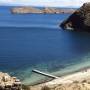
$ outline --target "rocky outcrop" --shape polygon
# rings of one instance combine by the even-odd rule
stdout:
[[[90,31],[90,3],[84,3],[82,7],[81,7],[77,10],[70,16],[69,16],[67,20],[66,18],[66,20],[62,22],[60,26],[64,29],[70,30],[83,31]]]
[[[41,11],[44,13],[57,13],[55,14],[64,13],[68,13],[66,14],[72,13],[76,10],[72,9],[66,9],[54,8],[46,7]]]
[[[21,85],[21,84],[20,80],[15,77],[11,77],[9,74],[0,72],[0,90],[22,90]]]
[[[53,14],[66,13],[72,13],[76,10],[72,9],[65,9],[53,8],[47,7],[40,9],[32,7],[16,7],[11,9],[11,13],[16,14],[22,14],[35,13],[42,13],[43,14],[48,13]]]
[[[42,11],[44,13],[56,13],[57,12],[56,9],[52,8],[45,7]]]

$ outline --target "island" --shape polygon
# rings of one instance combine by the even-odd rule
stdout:
[[[69,30],[80,31],[85,31],[90,32],[90,3],[84,3],[83,6],[78,9],[70,16],[60,24],[60,27],[65,30]]]
[[[42,13],[42,10],[32,7],[16,7],[14,8],[13,8],[10,10],[12,14],[22,14],[35,13]]]
[[[10,10],[12,14],[25,14],[36,13],[40,14],[38,13],[43,14],[49,14],[47,13],[54,14],[58,14],[65,13],[70,14],[74,12],[76,10],[71,8],[70,9],[66,9],[56,8],[46,7],[39,9],[41,8],[30,7],[28,6],[24,7],[26,6],[22,7],[19,7],[11,8],[11,10]]]

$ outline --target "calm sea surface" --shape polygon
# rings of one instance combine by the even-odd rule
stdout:
[[[29,84],[37,82],[43,79],[44,78],[39,75],[35,74],[30,71],[33,69],[37,69],[42,71],[45,72],[51,73],[57,75],[62,75],[65,73],[72,72],[82,68],[90,66],[90,33],[80,32],[76,32],[66,31],[62,30],[59,26],[59,24],[69,16],[69,14],[34,14],[18,15],[14,15],[10,14],[9,9],[11,7],[0,7],[0,71],[7,72],[12,75],[16,76],[22,80],[24,84]]]

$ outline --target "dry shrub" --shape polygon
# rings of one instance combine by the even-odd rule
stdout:
[[[52,90],[47,86],[43,86],[41,90]]]
[[[87,81],[88,80],[83,80],[82,83],[86,83]]]
[[[73,83],[78,84],[80,82],[78,81],[73,81]]]
[[[22,89],[25,90],[30,90],[30,87],[26,85],[22,85]]]

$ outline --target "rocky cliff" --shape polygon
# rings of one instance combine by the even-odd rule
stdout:
[[[41,9],[32,7],[16,7],[11,9],[11,13],[16,14],[22,14],[35,13],[40,13],[44,14],[47,13],[54,14],[57,13],[55,14],[64,13],[72,13],[76,10],[72,9],[64,9],[54,8],[46,7]]]
[[[90,3],[84,3],[82,7],[81,7],[77,10],[70,16],[65,20],[62,22],[60,26],[64,29],[71,30],[84,31],[90,31]]]
[[[15,77],[11,77],[9,74],[0,72],[0,90],[22,90],[21,85],[21,84],[20,80]]]

